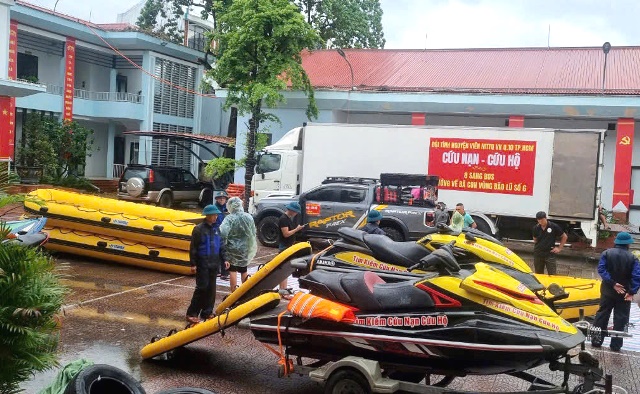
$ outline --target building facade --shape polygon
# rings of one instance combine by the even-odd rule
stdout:
[[[43,90],[27,97],[15,98],[14,129],[17,144],[21,144],[21,131],[29,113],[38,112],[59,119],[72,119],[94,131],[94,145],[85,169],[85,176],[89,178],[117,178],[126,164],[133,163],[172,165],[196,171],[198,167],[195,157],[186,149],[171,143],[166,139],[126,135],[125,131],[164,131],[187,133],[207,133],[206,128],[216,117],[217,99],[199,94],[204,68],[198,61],[205,53],[187,46],[174,44],[141,32],[128,23],[95,24],[19,1],[10,8],[9,19],[17,40],[17,77],[44,86]]]

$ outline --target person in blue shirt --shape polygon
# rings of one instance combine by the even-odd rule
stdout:
[[[472,228],[476,229],[477,225],[471,216],[465,211],[464,206],[462,203],[458,203],[457,205],[456,203],[456,211],[460,213],[463,217],[463,228]]]
[[[208,205],[203,209],[204,220],[199,224],[195,226],[192,232],[189,254],[190,258],[191,272],[195,273],[196,285],[191,301],[186,314],[186,319],[189,323],[194,324],[207,319],[212,315],[214,301],[216,297],[216,275],[221,265],[229,266],[225,248],[220,235],[219,229],[216,223],[220,210],[213,205]]]
[[[631,302],[634,296],[640,290],[640,263],[637,257],[629,251],[629,245],[633,243],[633,239],[628,232],[619,232],[615,239],[615,247],[605,250],[602,254],[598,266],[598,272],[602,279],[600,305],[592,325],[606,330],[612,310],[614,315],[613,320],[613,330],[624,331],[629,322]],[[620,351],[623,344],[623,338],[611,338],[610,347],[611,351]],[[597,348],[601,347],[604,338],[600,336],[593,336],[591,342],[592,346]]]

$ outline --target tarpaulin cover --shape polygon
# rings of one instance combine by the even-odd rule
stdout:
[[[38,394],[63,394],[65,391],[67,386],[76,375],[85,368],[94,364],[94,363],[85,359],[78,359],[66,365],[57,375],[54,381],[47,387],[41,390]]]
[[[242,267],[247,266],[256,254],[257,250],[256,227],[252,216],[243,210],[242,200],[237,197],[231,197],[227,203],[227,208],[229,212],[225,217],[220,227],[220,231],[225,244],[226,251],[229,262],[233,265]]]

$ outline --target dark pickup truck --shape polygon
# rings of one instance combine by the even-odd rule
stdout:
[[[298,201],[302,207],[301,222],[306,225],[299,235],[303,238],[339,238],[338,229],[344,226],[358,228],[364,226],[368,212],[375,209],[380,211],[383,216],[379,226],[395,241],[416,240],[422,237],[428,228],[434,226],[434,209],[437,198],[438,177],[432,176],[405,174],[381,174],[380,180],[369,178],[353,178],[337,177],[327,178],[321,185],[298,196],[281,196],[273,195],[261,199],[254,214],[259,240],[265,246],[277,246],[280,229],[277,224],[279,217],[284,213],[286,204],[292,201]]]

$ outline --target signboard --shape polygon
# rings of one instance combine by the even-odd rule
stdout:
[[[537,141],[480,139],[470,138],[431,138],[429,150],[429,173],[440,175],[439,189],[519,195],[533,195]]]
[[[63,120],[71,121],[73,118],[73,109],[75,70],[75,38],[68,37],[66,41],[65,50],[65,75],[63,109]]]
[[[13,159],[14,155],[15,105],[15,98],[11,97],[0,97],[0,158],[4,159],[9,158]],[[8,73],[9,79],[17,79],[17,41],[18,23],[11,20],[9,32]]]
[[[306,205],[306,215],[309,216],[320,216],[321,214],[321,208],[320,204],[307,202]]]

